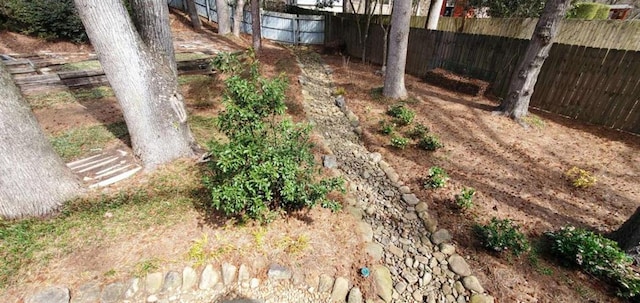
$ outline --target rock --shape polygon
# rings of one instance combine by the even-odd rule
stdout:
[[[417,219],[418,217],[416,213],[412,211],[410,212],[409,212],[405,214],[405,219],[406,217],[407,221],[412,221]]]
[[[347,303],[362,303],[363,301],[363,297],[361,291],[358,287],[353,287],[349,292]]]
[[[150,294],[154,294],[158,292],[161,289],[162,285],[163,278],[163,274],[159,272],[155,272],[157,273],[151,273],[146,276],[145,284],[145,288],[148,293]]]
[[[151,295],[147,297],[146,302],[149,303],[153,303],[158,302],[158,297],[155,295]]]
[[[374,152],[369,155],[372,162],[377,164],[378,163],[382,160],[382,155],[380,153],[376,152]]]
[[[122,298],[126,290],[126,286],[124,284],[120,283],[114,283],[107,285],[103,290],[101,296],[101,303],[112,303],[119,302]]]
[[[373,238],[373,231],[372,226],[365,222],[358,222],[357,226],[361,236],[362,241],[365,242],[372,242]]]
[[[419,278],[414,274],[407,270],[406,270],[402,273],[402,277],[411,285],[412,285],[418,282]]]
[[[426,211],[428,211],[428,204],[425,202],[419,202],[415,207],[415,211],[418,213]]]
[[[446,255],[451,255],[455,253],[455,246],[452,245],[448,243],[441,243],[439,247],[441,252]]]
[[[80,286],[77,291],[75,291],[73,296],[71,299],[71,303],[91,303],[96,302],[100,300],[101,289],[99,284],[95,282],[91,282]]]
[[[196,271],[192,268],[188,266],[186,267],[185,267],[183,271],[182,284],[182,290],[189,290],[193,289],[197,282],[197,275]]]
[[[345,209],[348,213],[352,215],[356,220],[362,220],[363,216],[363,211],[361,208],[353,206],[347,206]]]
[[[241,264],[238,273],[238,280],[239,282],[243,282],[247,281],[251,278],[250,275],[248,267],[244,264]]]
[[[478,293],[482,293],[484,292],[484,288],[480,285],[480,283],[476,277],[474,276],[467,276],[462,279],[462,283],[465,288],[470,291],[472,291]]]
[[[405,261],[405,265],[408,267],[412,267],[414,262],[415,261],[411,258],[406,258]]]
[[[401,186],[400,185],[399,190],[401,193],[402,194],[410,194],[411,192],[410,188],[407,186]]]
[[[199,289],[203,290],[208,289],[209,289],[215,285],[220,281],[220,275],[219,271],[215,270],[211,264],[208,264],[203,271],[201,275],[200,283],[199,284]]]
[[[424,296],[421,290],[417,289],[419,290],[414,291],[412,295],[413,299],[417,301],[418,302],[423,302]]]
[[[337,160],[336,156],[332,155],[324,155],[323,158],[323,166],[327,168],[336,168],[337,166]]]
[[[234,281],[236,277],[237,271],[237,267],[229,263],[223,263],[222,266],[222,278],[224,285],[231,285]]]
[[[388,251],[392,254],[400,258],[402,258],[404,254],[404,251],[401,249],[392,244],[391,243],[388,247]]]
[[[125,294],[125,298],[129,299],[130,298],[134,297],[137,293],[139,289],[140,278],[134,278],[130,280],[128,289],[126,290]]]
[[[30,297],[26,301],[26,303],[69,303],[70,298],[69,289],[65,287],[59,286],[53,286],[39,292]]]
[[[342,277],[337,277],[339,278],[336,278],[334,283],[333,288],[331,295],[331,302],[345,302],[347,295],[349,291],[349,282],[346,278]]]
[[[416,205],[420,202],[418,198],[414,195],[416,194],[403,194],[402,197],[403,201],[410,205]]]
[[[406,289],[407,287],[407,283],[400,281],[402,282],[398,282],[395,286],[395,289],[397,293],[401,295]]]
[[[321,275],[320,275],[318,287],[318,292],[322,292],[327,293],[331,291],[334,283],[334,278],[328,275],[324,274],[323,274]]]
[[[423,285],[427,285],[432,281],[433,277],[431,273],[427,272],[425,272],[422,278],[422,281]]]
[[[335,105],[341,109],[343,109],[345,107],[346,103],[346,101],[343,95],[340,95],[335,98]]]
[[[292,278],[292,273],[289,269],[282,266],[278,264],[271,264],[268,270],[267,275],[269,279],[278,280],[288,280]]]
[[[372,243],[366,243],[365,248],[365,250],[366,254],[370,256],[374,262],[376,262],[382,259],[383,253],[383,247],[380,245],[376,243],[370,242]]]
[[[446,256],[444,253],[440,252],[435,252],[434,251],[433,256],[438,262],[441,262],[445,260]]]
[[[457,254],[455,254],[450,257],[449,257],[448,261],[450,269],[455,273],[463,277],[465,277],[471,275],[471,270],[464,258]]]
[[[437,227],[437,219],[428,212],[427,211],[423,211],[418,214],[419,218],[421,219],[426,230],[430,233],[432,233],[436,231]]]
[[[470,298],[469,303],[494,303],[494,299],[492,296],[484,294],[472,294]]]
[[[392,301],[393,288],[393,284],[391,274],[388,268],[384,266],[380,265],[374,265],[373,268],[373,277],[376,293],[383,301],[388,303]]]
[[[255,289],[259,287],[260,281],[260,280],[256,278],[252,278],[250,281],[250,287],[251,289]]]
[[[452,237],[448,230],[444,229],[440,229],[431,235],[431,240],[433,244],[438,245],[442,243],[448,242],[451,241]]]

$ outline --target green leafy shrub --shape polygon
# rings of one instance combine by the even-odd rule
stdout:
[[[418,143],[418,147],[428,151],[434,151],[440,148],[444,147],[444,146],[441,142],[438,136],[434,134],[427,134],[420,139]]]
[[[327,194],[334,190],[343,190],[344,182],[341,178],[319,179],[311,150],[312,145],[309,139],[310,125],[294,124],[291,120],[281,117],[285,110],[284,102],[286,83],[284,75],[271,80],[259,76],[255,62],[249,75],[243,76],[236,74],[226,80],[227,90],[224,97],[225,110],[218,116],[217,127],[225,134],[229,141],[223,144],[214,141],[209,144],[212,159],[208,164],[209,171],[203,181],[211,193],[213,207],[229,215],[255,219],[267,223],[280,212],[309,208],[319,203],[323,206],[336,210],[341,207],[338,203],[327,198]]]
[[[385,135],[389,135],[393,133],[395,129],[395,123],[392,123],[385,120],[381,120],[379,123],[380,127],[380,133],[381,133]]]
[[[0,4],[0,20],[5,21],[0,25],[10,30],[15,31],[49,40],[57,40],[62,39],[74,42],[82,42],[87,41],[87,37],[84,28],[78,15],[72,0],[62,0],[58,1],[38,0],[33,1],[21,0],[7,0]]]
[[[400,103],[390,107],[387,112],[387,114],[395,118],[396,118],[396,122],[401,125],[407,125],[411,123],[415,117],[415,112],[408,108],[404,105],[404,104]]]
[[[626,297],[637,297],[640,293],[640,279],[633,272],[630,268],[633,260],[620,249],[615,241],[606,238],[600,235],[584,229],[568,226],[554,232],[547,232],[546,235],[550,242],[550,248],[551,252],[561,259],[577,266],[589,273],[600,277],[605,278],[617,283],[619,288],[619,295]]]
[[[396,148],[403,149],[405,148],[408,143],[408,139],[403,137],[393,136],[390,141],[392,146]]]
[[[601,3],[581,2],[583,3],[577,3],[571,8],[567,14],[567,18],[572,18],[588,20],[599,19],[607,19],[609,14],[609,6]]]
[[[343,87],[337,87],[333,94],[336,96],[338,96],[345,95],[346,93],[346,89]]]
[[[423,137],[429,133],[429,128],[426,126],[420,123],[419,123],[414,125],[414,126],[411,130],[407,132],[407,134],[410,138],[415,140],[419,139]]]
[[[445,187],[447,182],[449,178],[447,172],[442,168],[437,166],[433,166],[428,169],[427,177],[424,183],[424,188],[430,188],[435,189]]]
[[[592,186],[596,184],[597,178],[587,171],[574,166],[565,173],[565,175],[571,183],[575,188],[587,188]]]
[[[524,234],[519,231],[519,226],[508,219],[501,220],[493,217],[488,225],[475,225],[474,229],[482,244],[486,249],[501,253],[505,251],[510,251],[513,255],[518,256],[529,250],[530,245]]]
[[[456,205],[461,209],[465,209],[463,210],[469,209],[474,206],[473,205],[473,196],[474,196],[476,192],[474,188],[462,188],[461,193],[456,195],[455,197]]]

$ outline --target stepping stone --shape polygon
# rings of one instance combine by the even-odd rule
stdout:
[[[69,303],[70,298],[69,289],[65,287],[57,286],[53,286],[41,291],[30,297],[26,301],[26,303]]]
[[[203,290],[208,289],[209,289],[215,285],[220,281],[220,273],[216,270],[214,270],[212,265],[208,264],[203,271],[201,275],[201,277],[199,285],[199,289]]]
[[[333,289],[331,295],[331,302],[345,302],[347,295],[349,291],[349,282],[346,278],[342,277],[338,277],[335,281],[333,287]]]
[[[393,284],[391,274],[388,268],[384,266],[380,265],[374,265],[373,268],[373,277],[376,293],[383,301],[387,303],[391,302],[392,298],[393,290]]]
[[[197,282],[198,277],[196,271],[192,268],[188,266],[184,268],[182,278],[182,290],[189,290],[193,289]]]
[[[236,276],[237,270],[236,266],[233,265],[226,262],[222,264],[222,278],[224,285],[229,285],[235,280]]]
[[[153,294],[157,293],[161,288],[162,286],[163,277],[162,273],[158,272],[154,273],[152,273],[147,275],[145,283],[145,288],[148,293]]]
[[[124,284],[120,283],[113,283],[106,286],[105,287],[102,292],[101,297],[101,303],[114,303],[119,302],[122,298],[126,290],[126,286]]]

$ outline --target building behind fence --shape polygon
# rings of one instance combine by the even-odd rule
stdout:
[[[548,58],[542,69],[531,100],[531,106],[586,122],[640,134],[640,52],[555,43],[552,48]],[[428,30],[413,27],[410,32],[406,68],[406,72],[422,78],[430,69],[441,68],[466,76],[482,79],[491,83],[490,93],[502,98],[507,95],[510,77],[527,47],[528,40],[504,37]],[[348,55],[357,57],[361,55],[362,47],[359,42],[357,28],[353,21],[333,17],[328,23],[327,36],[336,39],[340,37],[345,41]],[[366,46],[367,50],[367,60],[377,64],[382,64],[383,30],[378,26],[372,26]]]

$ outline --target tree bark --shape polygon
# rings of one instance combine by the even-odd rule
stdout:
[[[153,47],[147,46],[139,35],[120,0],[104,0],[100,1],[82,0],[75,0],[76,6],[89,38],[95,50],[122,109],[131,138],[134,154],[142,160],[146,170],[152,170],[160,165],[181,157],[192,156],[195,144],[187,123],[187,115],[182,96],[178,91],[176,74],[170,66],[166,64],[162,58],[168,57],[168,51],[158,55],[152,51]],[[153,1],[150,5],[167,5],[164,0]],[[160,15],[156,18],[168,20],[168,15]],[[171,37],[163,36],[164,41],[171,41]],[[156,12],[164,10],[153,8]],[[167,44],[154,43],[158,46]],[[144,26],[154,24],[151,22]]]
[[[393,5],[390,34],[390,44],[384,83],[383,94],[384,96],[395,99],[403,99],[407,97],[407,93],[404,80],[404,74],[405,70],[409,31],[410,27],[411,7],[411,0],[396,0]]]
[[[615,231],[611,233],[608,237],[617,242],[620,248],[624,251],[633,256],[636,261],[640,261],[640,206],[631,217],[625,222]]]
[[[251,0],[251,6],[252,28],[252,39],[254,51],[257,53],[260,52],[262,46],[261,41],[261,28],[260,7],[259,0]]]
[[[234,12],[233,31],[233,35],[237,37],[240,37],[242,25],[242,23],[244,16],[244,12],[245,0],[237,0],[236,3],[236,7]]]
[[[0,124],[0,217],[8,219],[19,218],[29,216],[41,216],[49,213],[61,206],[66,201],[81,193],[82,189],[78,180],[55,152],[48,141],[26,102],[2,62],[0,62]]]
[[[499,107],[499,111],[515,120],[519,120],[528,113],[529,102],[542,66],[548,55],[553,43],[553,41],[560,29],[560,23],[570,5],[570,0],[548,0],[540,17],[537,24],[524,56],[511,78],[508,94]]]
[[[443,0],[431,0],[429,10],[428,17],[426,25],[426,29],[433,30],[437,30],[438,23],[441,11],[442,3],[443,5]]]
[[[231,32],[230,17],[230,13],[229,6],[226,0],[216,0],[216,10],[218,18],[218,34],[223,35],[229,34]]]
[[[173,45],[173,41],[169,21],[168,4],[163,0],[130,0],[133,13],[133,20],[136,28],[145,45],[149,48],[152,54],[162,60],[162,64],[171,66],[173,72],[177,75],[177,67],[175,59],[175,53]]]
[[[189,16],[192,23],[193,28],[197,30],[201,30],[202,28],[202,24],[198,14],[195,2],[195,0],[186,0],[186,5]]]

